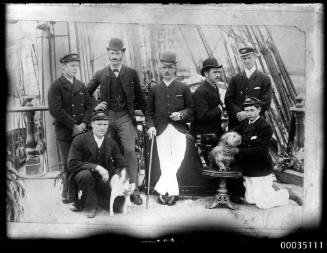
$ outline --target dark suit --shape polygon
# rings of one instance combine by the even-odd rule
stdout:
[[[109,117],[109,132],[112,138],[114,138],[117,143],[119,143],[125,158],[128,164],[127,168],[132,182],[138,185],[138,163],[135,151],[135,139],[136,135],[135,126],[135,109],[140,109],[145,113],[146,102],[145,97],[141,88],[140,81],[136,71],[122,64],[118,77],[117,78],[108,66],[96,72],[87,85],[87,89],[91,95],[100,84],[100,97],[98,102],[106,101],[108,105]],[[126,103],[125,107],[120,111],[116,112],[114,108],[110,108],[110,91],[113,91],[114,87],[117,82],[118,82],[120,93],[122,89],[124,99]],[[138,192],[138,187],[136,187],[136,192]]]
[[[167,127],[168,123],[173,125],[177,130],[183,133],[188,132],[188,127],[186,123],[191,120],[194,112],[194,105],[192,95],[190,89],[187,85],[176,80],[174,80],[167,88],[166,84],[162,81],[152,87],[149,94],[147,107],[145,115],[147,127],[156,127],[157,135],[160,135]],[[170,115],[174,112],[181,112],[183,119],[176,121],[171,120]]]
[[[49,112],[55,119],[54,125],[55,125],[56,136],[58,140],[71,141],[73,132],[72,129],[75,124],[79,124],[83,122],[87,124],[89,123],[90,116],[95,105],[95,100],[90,96],[86,90],[84,83],[74,78],[73,84],[68,81],[63,75],[52,83],[48,92],[48,98]]]
[[[257,70],[248,79],[244,70],[235,76],[232,77],[229,83],[225,96],[225,103],[229,116],[229,129],[233,128],[240,123],[236,118],[236,114],[242,110],[242,105],[246,97],[256,97],[262,101],[262,107],[261,116],[270,108],[272,93],[271,83],[270,78],[263,73]]]
[[[73,84],[67,80],[63,75],[52,83],[48,93],[48,98],[49,112],[55,119],[54,123],[55,127],[56,137],[57,138],[61,155],[61,161],[63,165],[63,183],[62,198],[66,200],[67,198],[67,158],[72,139],[73,127],[76,124],[84,123],[88,124],[93,109],[95,105],[95,100],[88,93],[83,83],[75,78],[73,80]]]
[[[108,184],[105,186],[101,185],[101,179],[98,173],[92,171],[98,164],[108,170],[110,176],[114,175],[114,168],[122,168],[126,166],[125,160],[121,154],[116,142],[106,135],[100,148],[98,149],[97,143],[95,141],[93,131],[90,131],[79,135],[73,140],[68,157],[68,166],[70,174],[69,177],[69,196],[71,201],[76,201],[78,190],[82,190],[85,196],[83,196],[85,207],[90,208],[96,207],[97,201],[97,194],[100,192],[96,189],[110,188]],[[103,196],[103,191],[99,193]]]
[[[135,124],[135,118],[134,120],[135,113],[135,109],[139,109],[145,112],[146,104],[146,100],[141,88],[140,81],[138,75],[136,71],[124,65],[122,65],[119,75],[120,81],[122,85],[122,88],[126,97],[128,110],[129,114]],[[87,85],[87,89],[91,96],[100,84],[100,96],[98,103],[105,101],[109,104],[110,80],[110,72],[108,66],[98,71],[97,71]]]
[[[233,129],[232,130],[236,131],[242,135],[242,143],[239,147],[239,152],[235,158],[236,163],[242,170],[244,176],[255,177],[267,176],[273,172],[272,165],[272,161],[269,152],[269,146],[270,142],[273,132],[271,127],[266,121],[266,120],[261,117],[250,125],[248,120],[244,120],[241,124]]]
[[[195,118],[191,125],[192,133],[194,134],[215,133],[218,139],[222,133],[221,120],[221,116],[222,112],[218,106],[222,104],[219,93],[218,88],[216,88],[206,80],[197,88],[197,90],[193,94],[194,101],[195,107]]]

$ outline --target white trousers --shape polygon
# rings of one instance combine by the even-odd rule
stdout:
[[[244,185],[246,189],[245,194],[245,198],[247,202],[251,204],[255,204],[259,208],[269,208],[277,206],[287,205],[289,198],[289,194],[286,189],[274,190],[272,186],[273,184],[273,178],[271,173],[270,175],[261,177],[248,177],[244,176]]]
[[[179,195],[179,188],[177,178],[177,172],[184,158],[186,149],[186,135],[185,135],[177,130],[169,123],[167,127],[163,133],[157,136],[157,147],[160,165],[161,175],[154,189],[160,194],[164,195],[167,193],[170,195]]]

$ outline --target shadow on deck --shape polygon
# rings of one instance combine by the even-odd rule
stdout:
[[[82,212],[71,212],[66,204],[62,204],[60,197],[61,187],[60,183],[54,186],[54,179],[36,179],[34,180],[26,180],[22,183],[26,186],[26,198],[22,200],[25,212],[20,222],[7,222],[7,238],[23,239],[36,238],[55,238],[66,239],[86,237],[100,233],[111,233],[141,239],[154,239],[169,234],[189,231],[208,230],[212,231],[216,230],[235,231],[256,237],[265,237],[278,238],[302,228],[303,207],[291,200],[287,206],[265,209],[259,209],[252,205],[235,205],[238,209],[233,211],[228,209],[206,209],[205,205],[211,200],[213,196],[199,197],[182,197],[175,206],[170,207],[158,204],[155,196],[151,195],[148,210],[145,205],[146,197],[144,193],[140,194],[144,201],[142,206],[132,205],[132,212],[126,215],[119,213],[110,218],[108,211],[102,209],[98,209],[96,217],[92,219],[86,218]],[[302,196],[302,188],[294,185],[285,185],[284,188],[291,188]]]

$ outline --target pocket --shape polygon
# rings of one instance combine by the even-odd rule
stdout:
[[[184,109],[184,98],[182,94],[176,94],[175,99],[175,108],[177,111],[180,110]]]

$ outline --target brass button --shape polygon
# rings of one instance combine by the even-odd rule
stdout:
[[[74,114],[71,116],[75,117],[77,115]]]

